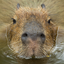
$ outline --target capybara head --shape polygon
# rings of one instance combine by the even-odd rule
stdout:
[[[13,23],[9,26],[11,27],[8,27],[7,34],[9,42],[9,45],[13,52],[17,57],[24,58],[41,58],[46,57],[50,55],[50,51],[51,51],[55,44],[56,37],[57,33],[57,28],[52,22],[45,9],[45,5],[43,4],[42,3],[41,7],[35,8],[24,7],[20,7],[19,3],[17,6],[17,11],[16,9],[15,14],[12,19],[13,19]]]

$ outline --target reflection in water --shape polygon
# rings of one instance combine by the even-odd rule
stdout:
[[[0,47],[0,64],[64,64],[64,35],[63,37],[64,33],[63,34],[64,31],[63,30],[59,30],[61,31],[58,31],[57,41],[55,42],[57,42],[55,47],[52,52],[52,54],[50,58],[38,59],[20,59],[14,56],[10,50],[7,44],[6,40],[2,40],[0,37],[0,44],[1,42]]]

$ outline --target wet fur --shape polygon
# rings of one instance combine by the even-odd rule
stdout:
[[[31,53],[32,55],[31,50],[33,46],[34,48],[34,45],[35,45],[36,48],[35,47],[36,52],[35,50],[35,56],[36,58],[40,58],[47,57],[49,54],[50,56],[50,53],[56,42],[57,28],[51,21],[49,25],[48,21],[50,18],[48,15],[47,11],[46,10],[41,8],[41,7],[36,8],[24,7],[20,7],[16,12],[15,10],[15,14],[13,18],[16,20],[16,24],[13,24],[13,22],[7,30],[8,39],[10,44],[9,45],[13,52],[13,53],[19,57],[26,58],[31,58]],[[31,43],[26,45],[26,46],[22,44],[21,36],[24,30],[24,27],[26,23],[32,22],[33,21],[37,22],[41,24],[43,28],[42,31],[44,28],[44,34],[45,32],[46,39],[44,43],[45,44],[42,44],[38,42],[39,40],[38,38],[36,42],[35,40],[35,44],[34,44],[32,44],[32,43],[31,40],[29,40]]]

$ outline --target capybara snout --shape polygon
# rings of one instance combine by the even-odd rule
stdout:
[[[39,23],[37,21],[33,20],[34,21],[27,22],[23,28],[24,28],[23,33],[21,37],[21,40],[23,45],[28,47],[27,51],[30,51],[26,53],[28,53],[28,56],[32,57],[33,55],[34,57],[37,56],[37,54],[41,53],[37,50],[41,48],[39,47],[43,47],[40,45],[43,45],[45,41],[45,35],[43,26]],[[29,52],[30,52],[30,53],[29,54]]]
[[[36,22],[37,21],[30,21],[32,22],[28,22],[25,24],[24,31],[23,32],[25,33],[23,33],[21,38],[23,42],[27,42],[25,41],[29,38],[35,41],[36,40],[39,38],[41,39],[42,43],[45,41],[45,37],[44,30],[42,29],[44,29],[41,24]]]

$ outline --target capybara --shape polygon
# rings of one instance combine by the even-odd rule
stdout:
[[[12,23],[8,28],[7,31],[7,35],[9,43],[9,45],[11,49],[16,56],[20,58],[29,58],[27,59],[34,58],[40,58],[49,57],[50,55],[50,53],[53,47],[55,46],[57,33],[57,29],[56,25],[52,22],[52,20],[48,14],[47,12],[44,4],[40,5],[42,6],[37,8],[24,7],[20,7],[20,4],[17,4],[17,11],[16,9],[15,14],[12,19],[13,22]]]

